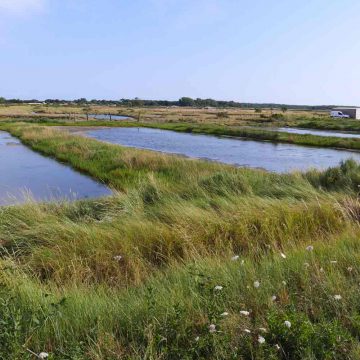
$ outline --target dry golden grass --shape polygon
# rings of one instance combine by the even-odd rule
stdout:
[[[91,114],[101,114],[124,115],[139,119],[143,122],[179,122],[217,124],[232,126],[261,124],[265,124],[271,121],[270,116],[277,114],[284,114],[280,109],[263,109],[260,114],[253,109],[229,108],[224,109],[210,108],[163,107],[145,108],[106,106],[92,105],[87,107],[70,105],[51,106],[45,105],[14,105],[8,106],[2,105],[0,108],[0,119],[12,116],[32,117],[65,118],[78,121],[86,120],[86,113]],[[304,118],[323,117],[327,116],[327,112],[321,111],[288,110],[285,114],[289,119],[300,117]]]

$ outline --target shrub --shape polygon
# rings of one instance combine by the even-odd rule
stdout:
[[[227,112],[219,112],[216,114],[217,118],[221,119],[226,118],[230,117],[229,116]]]
[[[285,118],[283,114],[274,114],[270,117],[273,119],[278,119],[276,120],[284,119]]]
[[[329,168],[323,172],[321,172],[314,170],[309,172],[305,174],[305,177],[315,186],[324,188],[328,190],[349,190],[358,191],[360,183],[360,165],[354,160],[351,159],[341,163],[339,167]]]

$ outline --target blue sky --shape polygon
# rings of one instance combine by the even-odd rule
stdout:
[[[0,61],[1,69],[0,96],[22,98],[102,98],[115,99],[136,97],[151,99],[175,99],[184,96],[253,102],[270,102],[300,104],[337,104],[360,105],[360,1],[354,0],[135,0],[0,0]]]

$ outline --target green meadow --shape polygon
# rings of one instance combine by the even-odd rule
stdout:
[[[34,203],[0,208],[1,271],[0,276],[0,359],[33,359],[33,353],[48,352],[50,359],[357,359],[360,355],[359,337],[360,333],[360,247],[359,238],[360,203],[357,198],[360,181],[360,166],[351,160],[332,169],[280,175],[259,170],[243,169],[102,143],[49,127],[13,123],[1,126],[33,149],[67,164],[110,186],[114,190],[111,197],[67,203]]]

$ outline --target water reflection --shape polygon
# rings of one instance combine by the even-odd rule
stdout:
[[[294,145],[246,140],[222,138],[211,136],[190,134],[156,129],[142,128],[104,128],[85,131],[87,136],[100,140],[121,145],[183,155],[190,157],[208,159],[233,165],[260,168],[276,172],[287,172],[293,170],[305,170],[313,167],[320,168],[325,168],[338,165],[340,161],[352,158],[360,162],[360,153],[342,150],[308,147]]]
[[[88,177],[75,171],[69,167],[59,163],[56,161],[45,157],[29,149],[20,143],[19,140],[9,135],[8,133],[0,131],[0,205],[7,205],[21,203],[30,198],[39,201],[46,201],[62,199],[73,200],[77,199],[103,196],[112,194],[110,189]]]

